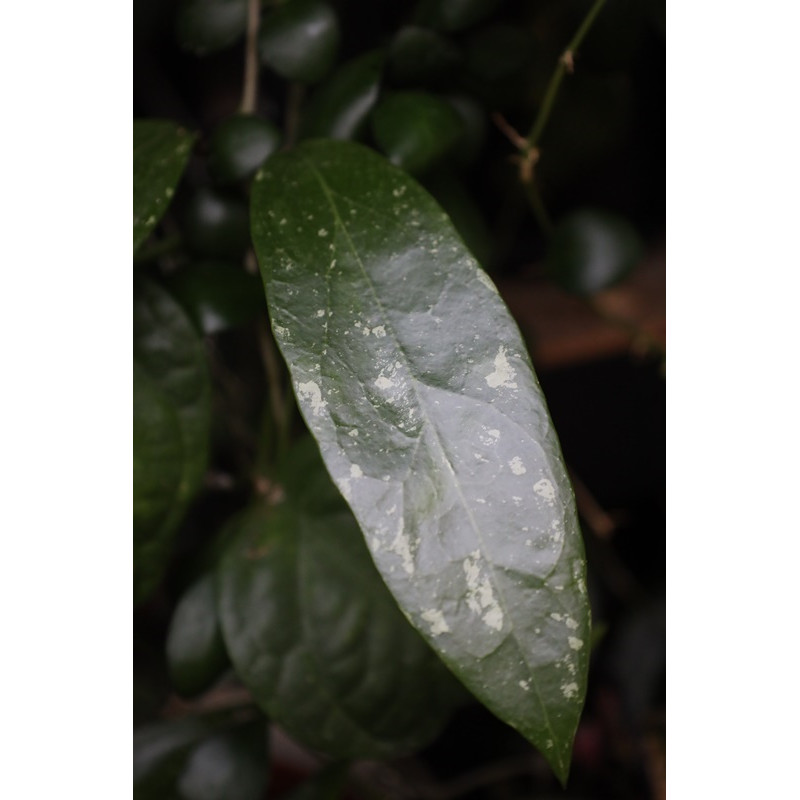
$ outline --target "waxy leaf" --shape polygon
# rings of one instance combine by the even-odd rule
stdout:
[[[354,139],[358,137],[365,127],[367,118],[378,97],[385,56],[382,50],[375,50],[362,55],[346,63],[316,89],[304,111],[301,127],[302,138]]]
[[[162,217],[170,202],[187,162],[196,137],[172,122],[157,120],[136,120],[133,124],[133,248],[134,254]]]
[[[572,492],[556,435],[518,329],[491,281],[475,262],[443,212],[418,184],[369,149],[348,142],[310,142],[273,157],[256,178],[251,204],[253,239],[263,273],[274,333],[291,372],[301,412],[318,441],[327,467],[358,519],[374,560],[401,607],[453,671],[484,704],[542,750],[562,782],[568,773],[571,746],[585,695],[590,631],[583,549]]]
[[[408,91],[386,94],[378,103],[372,113],[372,130],[376,142],[392,163],[413,174],[421,174],[429,170],[454,148],[463,135],[464,126],[460,115],[447,101],[432,94]]]
[[[286,501],[273,508],[254,506],[237,521],[239,531],[219,569],[219,613],[226,645],[236,672],[268,715],[306,746],[340,757],[390,757],[410,752],[430,742],[439,732],[459,698],[457,685],[437,657],[403,617],[371,561],[356,522],[324,468],[315,443],[311,439],[292,453],[301,460],[285,478]]]
[[[204,575],[188,588],[179,602],[171,620],[166,643],[166,653],[172,684],[179,693],[185,696],[193,696],[205,690],[218,678],[229,663],[217,617],[217,596],[214,572]]]
[[[165,566],[174,533],[203,478],[207,458],[210,423],[210,385],[203,343],[184,311],[164,290],[152,281],[137,277],[134,282],[133,330],[134,366],[134,602],[142,601],[158,582]]]
[[[182,48],[199,56],[207,55],[224,49],[234,44],[245,33],[247,22],[247,10],[248,0],[182,0],[177,12],[176,21],[176,36],[179,44]]]

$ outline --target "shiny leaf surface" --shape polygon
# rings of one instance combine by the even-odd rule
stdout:
[[[180,694],[189,697],[204,691],[219,677],[227,665],[228,661],[217,617],[217,596],[214,573],[208,573],[191,585],[184,594],[175,609],[167,635],[166,652],[172,684]]]
[[[247,21],[247,0],[183,0],[178,9],[176,20],[176,34],[179,45],[184,49],[198,55],[205,55],[222,50],[234,44],[245,32]]]
[[[539,747],[563,781],[567,775],[572,742],[585,694],[590,621],[585,586],[585,561],[572,492],[553,426],[518,329],[492,283],[469,254],[444,213],[414,181],[368,149],[352,143],[315,142],[273,157],[256,179],[252,201],[253,239],[263,274],[276,339],[289,366],[300,408],[322,451],[327,468],[356,515],[377,566],[402,609],[468,688],[499,716]]]
[[[301,128],[303,138],[329,138],[343,140],[357,138],[363,131],[370,111],[378,99],[380,83],[385,57],[381,50],[375,50],[358,57],[344,65],[316,90],[304,111]]]
[[[270,717],[306,746],[340,757],[390,757],[415,750],[435,738],[459,697],[451,675],[401,614],[371,561],[356,522],[324,469],[313,440],[293,451],[296,463],[285,477],[286,502],[273,508],[254,506],[238,520],[239,534],[223,560],[219,574],[219,610],[226,644],[237,674]]]
[[[209,169],[214,180],[222,185],[244,180],[250,177],[272,153],[277,150],[281,142],[281,133],[271,122],[252,115],[238,114],[224,120],[215,130],[211,138],[209,160]]]
[[[262,62],[287,79],[307,83],[315,83],[324,77],[335,61],[338,54],[340,38],[339,22],[335,12],[328,4],[319,0],[291,0],[270,13],[261,24],[258,39],[259,56]]]
[[[206,464],[210,423],[210,385],[203,344],[189,319],[177,303],[159,286],[151,281],[137,277],[134,282],[133,330],[134,362],[134,576],[135,601],[142,600],[157,584],[168,556],[173,534],[202,480]],[[155,431],[163,431],[164,441],[159,445]]]
[[[372,128],[375,141],[392,163],[413,174],[422,174],[439,162],[459,141],[463,133],[463,123],[461,117],[447,101],[430,94],[419,92],[398,92],[384,96],[374,109],[372,117]]]
[[[195,136],[172,122],[157,120],[136,120],[133,124],[133,247],[134,254],[160,220],[169,205],[189,157]]]
[[[644,249],[638,234],[627,220],[610,212],[591,209],[582,209],[571,214],[558,224],[548,248],[546,267],[548,275],[564,289],[575,294],[588,295],[609,287],[621,281],[631,272],[643,255]]]

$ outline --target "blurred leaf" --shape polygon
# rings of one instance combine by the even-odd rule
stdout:
[[[398,92],[383,96],[372,113],[372,129],[376,142],[392,163],[413,174],[422,174],[439,162],[458,143],[463,131],[463,123],[458,113],[444,100],[436,96],[420,92]]]
[[[164,280],[165,284],[171,293],[187,312],[198,329],[207,334],[212,334],[248,323],[262,315],[265,311],[263,288],[258,277],[247,273],[237,264],[209,262],[189,264]]]
[[[134,281],[133,333],[134,355],[134,601],[140,602],[154,589],[161,577],[170,551],[173,535],[192,498],[201,485],[207,460],[210,423],[210,385],[203,344],[180,306],[162,289],[151,281],[138,277]]]
[[[240,517],[239,534],[220,566],[219,609],[226,643],[237,673],[269,716],[305,746],[339,757],[390,757],[413,751],[430,742],[439,732],[458,698],[446,669],[403,617],[370,560],[357,524],[325,472],[315,444],[308,440],[291,454],[299,461],[295,474],[305,474],[311,488],[295,496],[292,478],[286,483],[287,501],[274,508],[255,506]]]
[[[187,163],[196,137],[172,122],[156,120],[135,120],[133,124],[133,248],[134,254],[152,231],[167,209]]]
[[[549,245],[546,260],[546,268],[548,276],[564,289],[575,294],[588,295],[609,287],[621,281],[632,271],[644,254],[643,244],[635,230],[624,218],[610,212],[588,209],[582,209],[571,214],[558,224]]]
[[[453,151],[453,159],[460,164],[467,165],[476,160],[480,154],[485,142],[487,133],[487,113],[485,108],[473,98],[467,95],[448,95],[444,99],[451,105],[461,118],[463,125],[463,131],[460,139]]]
[[[496,10],[504,0],[422,0],[416,17],[423,23],[449,31],[461,30],[484,20]]]
[[[291,374],[300,409],[321,448],[327,468],[356,515],[378,568],[404,612],[466,686],[501,718],[539,747],[563,782],[568,772],[572,742],[585,695],[590,630],[583,549],[571,488],[554,429],[518,329],[490,280],[469,254],[444,213],[419,185],[366,147],[344,142],[311,142],[272,158],[255,183],[251,204],[254,242],[264,277],[273,329]],[[293,590],[277,578],[261,586],[260,602]],[[294,645],[284,626],[285,650]]]
[[[179,794],[182,800],[262,800],[266,791],[268,775],[267,746],[267,724],[262,718],[253,722],[217,734],[207,739],[197,746],[189,756],[177,783]]]
[[[286,79],[307,83],[315,83],[325,77],[338,56],[340,37],[339,23],[336,14],[329,4],[318,0],[289,0],[265,16],[259,31],[258,46],[261,61]]]
[[[229,663],[217,617],[217,596],[214,573],[207,573],[188,588],[175,608],[167,634],[166,651],[172,684],[181,695],[188,697],[198,694],[211,686],[220,676]]]
[[[474,199],[474,195],[458,177],[448,170],[439,170],[427,176],[423,181],[424,185],[446,212],[461,237],[478,262],[485,267],[492,263],[493,241],[492,236],[484,218]]]
[[[353,139],[359,136],[364,128],[368,116],[378,97],[385,56],[383,50],[374,50],[358,57],[345,64],[314,92],[304,112],[301,127],[303,138]]]
[[[266,159],[277,150],[281,142],[281,133],[271,122],[251,115],[238,114],[225,119],[215,130],[210,140],[209,169],[215,181],[222,185],[244,180],[252,176]]]
[[[246,204],[237,196],[203,187],[194,193],[183,210],[182,217],[183,232],[187,245],[192,252],[203,258],[238,258],[242,256],[250,244],[248,213]]]
[[[199,55],[207,55],[224,49],[234,44],[244,34],[247,24],[247,8],[248,0],[183,0],[178,8],[176,20],[176,34],[179,45],[184,49]]]
[[[488,83],[495,83],[505,80],[531,63],[536,45],[536,41],[532,34],[523,28],[504,23],[500,23],[480,29],[468,38],[466,46],[467,64],[471,73],[482,81]]]
[[[424,28],[412,26],[407,26],[400,29],[395,36],[389,49],[389,75],[395,84],[402,86],[434,88],[447,85],[456,74],[462,60],[460,51],[451,41],[434,31]]]

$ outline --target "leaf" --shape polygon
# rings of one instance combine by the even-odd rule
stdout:
[[[386,55],[380,50],[373,50],[346,63],[315,91],[303,113],[301,128],[303,138],[314,138],[353,139],[361,135],[370,112],[378,98],[381,76]]]
[[[331,764],[320,770],[286,796],[285,800],[338,800],[345,786],[349,766],[348,762],[339,762]]]
[[[182,800],[260,800],[264,797],[268,775],[267,750],[267,724],[262,718],[253,722],[214,735],[197,746],[189,756],[176,785]]]
[[[398,31],[391,44],[389,55],[389,72],[392,79],[397,85],[434,87],[446,85],[453,80],[462,61],[462,55],[458,49],[451,41],[432,30],[414,26],[405,26]]]
[[[558,225],[549,244],[546,261],[546,273],[566,291],[582,295],[589,295],[618,283],[630,274],[643,255],[644,248],[636,231],[626,219],[610,212],[591,209],[581,209],[564,218]]]
[[[281,133],[273,123],[254,115],[238,113],[223,120],[214,131],[209,146],[209,171],[216,182],[223,185],[245,180],[253,175],[261,165],[281,144]]]
[[[417,12],[419,19],[424,23],[450,31],[460,30],[471,26],[484,19],[496,10],[503,0],[423,0]]]
[[[388,94],[379,101],[372,114],[372,129],[376,142],[392,163],[413,174],[422,174],[439,162],[459,141],[463,133],[463,123],[461,117],[448,102],[431,94],[410,91]]]
[[[352,143],[310,142],[273,157],[256,179],[251,205],[253,239],[263,274],[275,337],[288,364],[302,414],[319,443],[325,464],[356,515],[378,568],[404,612],[466,686],[494,712],[540,748],[562,781],[567,777],[572,742],[585,695],[590,631],[583,548],[571,489],[558,442],[519,331],[492,283],[472,258],[441,209],[413,180],[367,148]]]
[[[229,192],[217,191],[204,187],[195,192],[184,207],[181,219],[186,246],[194,253],[203,258],[240,258],[250,245],[248,213],[246,204],[236,195]]]
[[[262,23],[258,35],[258,48],[261,61],[289,80],[307,83],[315,83],[324,77],[335,61],[338,54],[341,35],[337,16],[331,6],[319,0],[293,0],[269,13]]]
[[[322,465],[316,445],[310,440],[292,452],[298,461],[285,477],[286,502],[276,507],[253,506],[238,520],[239,534],[219,566],[219,610],[224,636],[236,673],[269,716],[305,745],[338,757],[389,757],[411,752],[433,740],[460,698],[446,669],[402,615],[374,567],[354,519]]]
[[[188,588],[177,605],[171,620],[166,643],[166,655],[172,682],[178,693],[188,697],[198,694],[208,688],[221,674],[229,662],[224,646],[217,616],[217,596],[214,573],[207,573]]]
[[[170,292],[189,315],[197,328],[205,334],[212,334],[248,323],[265,313],[265,304],[258,277],[245,272],[237,263],[202,262],[188,265],[163,280]]]
[[[200,56],[207,55],[224,49],[234,44],[245,32],[247,21],[247,10],[248,0],[183,0],[178,9],[176,20],[176,33],[179,45],[184,49]]]
[[[174,123],[160,120],[135,120],[133,124],[133,248],[134,254],[152,231],[167,209],[187,163],[196,137]]]
[[[188,318],[177,303],[155,282],[136,276],[134,282],[133,332],[134,354],[134,578],[135,602],[143,600],[160,580],[175,530],[202,481],[207,459],[210,424],[210,385],[203,344]]]

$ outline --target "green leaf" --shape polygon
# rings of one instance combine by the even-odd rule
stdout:
[[[221,185],[235,183],[251,177],[268,157],[277,150],[281,142],[281,133],[271,122],[252,115],[236,114],[223,121],[215,130],[210,140],[209,170],[215,181]]]
[[[301,412],[318,441],[327,467],[357,517],[378,568],[404,612],[466,686],[494,712],[539,747],[563,782],[568,772],[571,746],[585,695],[590,632],[583,549],[572,492],[558,442],[519,331],[491,281],[471,257],[446,216],[418,184],[370,150],[352,143],[310,142],[272,158],[256,179],[251,204],[253,239],[264,277],[273,330],[290,369]]]
[[[418,11],[418,18],[424,23],[449,31],[461,30],[471,26],[484,19],[493,13],[504,0],[423,0]]]
[[[628,221],[618,215],[604,211],[589,209],[582,209],[571,214],[558,224],[549,244],[545,266],[548,275],[564,289],[575,294],[588,295],[612,286],[627,277],[642,257],[644,249],[638,234]]]
[[[258,277],[245,272],[238,264],[211,262],[203,262],[188,265],[164,280],[166,287],[189,315],[197,328],[206,334],[212,334],[251,322],[265,311],[264,297]]]
[[[237,196],[231,193],[202,188],[192,195],[182,212],[182,224],[184,236],[189,249],[200,257],[209,258],[239,258],[244,254],[250,243],[248,214],[246,204]]]
[[[187,163],[196,137],[174,123],[160,120],[135,120],[133,124],[133,249],[135,253],[165,213]]]
[[[219,566],[219,609],[225,641],[237,674],[270,717],[306,746],[340,757],[392,757],[418,749],[435,738],[459,698],[447,670],[402,615],[374,567],[355,520],[322,466],[317,447],[310,439],[292,452],[297,461],[285,479],[286,502],[274,508],[254,506],[238,520],[239,534]]]
[[[376,143],[392,163],[413,174],[422,174],[438,163],[458,142],[463,133],[463,123],[461,117],[447,101],[430,94],[419,92],[398,92],[383,96],[372,113],[372,128]]]
[[[303,138],[314,138],[351,139],[359,137],[363,131],[369,114],[378,98],[380,83],[385,57],[383,50],[375,50],[360,56],[343,65],[333,76],[316,90],[304,111],[301,128]]]
[[[134,585],[136,602],[143,600],[158,583],[165,567],[175,530],[203,479],[207,457],[210,425],[210,385],[203,343],[179,305],[159,285],[137,276],[134,281],[133,336],[134,352]]]
[[[260,800],[264,797],[268,775],[267,752],[267,728],[264,719],[259,720],[217,734],[207,739],[197,746],[189,756],[177,783],[178,792],[182,800]]]
[[[414,26],[407,26],[400,29],[391,44],[389,58],[389,73],[395,84],[402,86],[421,86],[433,88],[446,85],[454,78],[462,60],[461,53],[451,41],[432,30]]]
[[[179,45],[184,49],[199,55],[205,55],[222,50],[234,44],[245,33],[247,22],[247,8],[248,0],[183,0],[177,12],[176,25],[176,33]]]
[[[339,23],[335,12],[328,4],[319,0],[290,0],[266,16],[260,27],[258,38],[258,48],[261,61],[280,75],[290,80],[306,83],[315,83],[324,77],[332,66],[338,54],[340,39]]]
[[[166,654],[172,683],[179,693],[188,697],[198,694],[213,684],[229,663],[217,617],[217,596],[214,573],[207,573],[190,586],[177,605],[169,627],[166,645]]]

